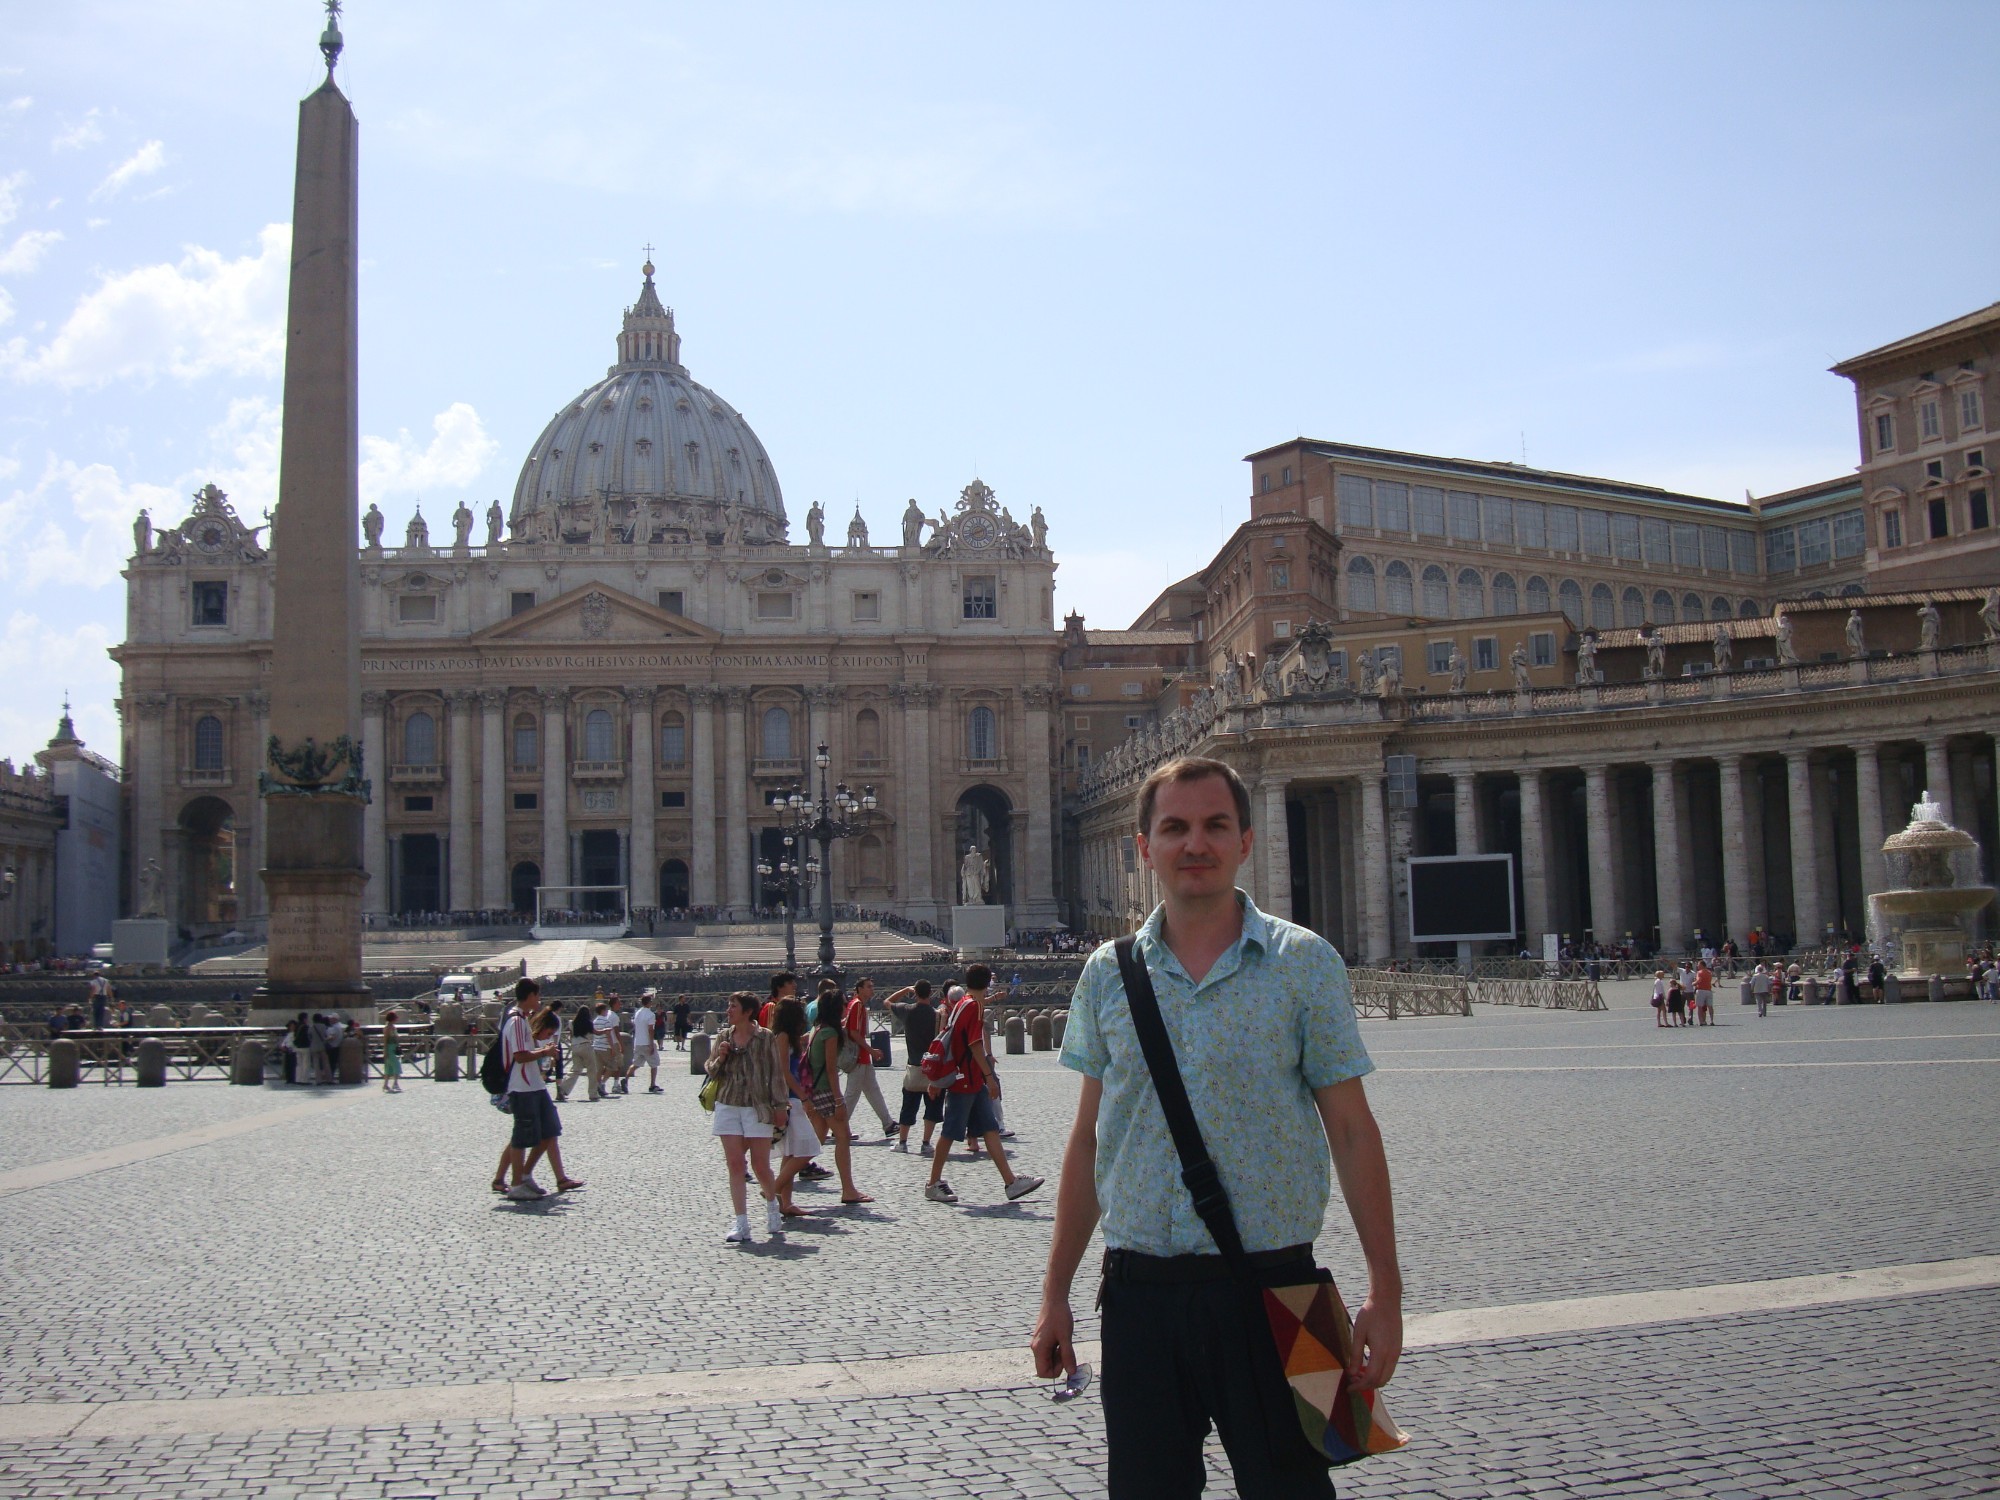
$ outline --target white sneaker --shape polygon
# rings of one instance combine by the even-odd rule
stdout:
[[[897,1152],[906,1154],[910,1151],[907,1141],[898,1141],[893,1149]]]
[[[510,1201],[534,1201],[546,1196],[546,1192],[531,1179],[525,1179],[507,1188],[505,1195]]]
[[[784,1232],[784,1219],[779,1204],[774,1200],[768,1200],[766,1204],[766,1217],[767,1233],[772,1236],[781,1236]]]
[[[1018,1176],[1006,1187],[1006,1196],[1009,1201],[1015,1201],[1034,1192],[1043,1185],[1044,1179],[1040,1177]]]
[[[946,1204],[957,1204],[958,1198],[947,1182],[941,1181],[927,1185],[924,1196],[928,1201]]]
[[[737,1218],[730,1231],[725,1237],[725,1243],[738,1244],[746,1244],[751,1242],[751,1234],[748,1222],[747,1216]]]

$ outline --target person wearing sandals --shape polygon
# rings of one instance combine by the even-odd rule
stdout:
[[[791,1190],[800,1173],[819,1154],[821,1122],[812,1108],[811,1074],[807,1051],[809,1031],[804,1003],[789,997],[776,1003],[772,1030],[785,1069],[790,1101],[785,1127],[779,1138],[781,1162],[776,1179],[776,1197],[781,1215],[787,1218],[808,1216],[795,1202]]]
[[[831,1135],[844,1204],[861,1204],[874,1201],[859,1191],[852,1178],[851,1135],[840,1093],[839,1053],[845,1036],[843,1000],[837,985],[821,992],[816,1002],[814,1017],[816,1024],[810,1036],[808,1053],[812,1084],[811,1109]]]
[[[729,997],[726,1027],[706,1065],[709,1076],[720,1081],[713,1112],[712,1134],[722,1142],[734,1216],[726,1243],[747,1244],[752,1238],[747,1209],[746,1162],[756,1177],[765,1202],[767,1233],[783,1234],[783,1219],[769,1158],[774,1131],[782,1134],[788,1123],[790,1094],[780,1052],[772,1033],[757,1025],[759,1003],[752,992],[739,991]]]
[[[401,1065],[398,1044],[397,1027],[398,1013],[392,1009],[384,1014],[383,1042],[382,1089],[385,1093],[400,1093]]]

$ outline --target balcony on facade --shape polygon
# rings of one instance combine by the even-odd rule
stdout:
[[[441,764],[402,764],[390,766],[389,778],[392,785],[441,785],[445,779],[445,767]]]
[[[798,780],[802,778],[804,773],[803,761],[795,758],[768,758],[760,757],[752,760],[751,773],[754,778],[763,779],[769,778]]]
[[[224,786],[232,783],[234,773],[230,768],[183,768],[180,775],[180,784],[184,787],[205,787]]]
[[[606,782],[622,780],[626,769],[625,762],[621,759],[609,760],[581,760],[573,763],[570,769],[571,779],[579,783]]]

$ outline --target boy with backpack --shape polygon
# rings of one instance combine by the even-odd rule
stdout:
[[[966,995],[952,1010],[939,1036],[933,1041],[922,1066],[925,1076],[945,1088],[940,1148],[934,1153],[926,1200],[955,1205],[959,1198],[942,1177],[952,1144],[976,1136],[983,1139],[988,1154],[1001,1174],[1007,1199],[1014,1202],[1042,1187],[1043,1178],[1016,1175],[1008,1162],[992,1107],[1000,1088],[985,1047],[982,1006],[992,976],[986,964],[972,964],[965,972]]]

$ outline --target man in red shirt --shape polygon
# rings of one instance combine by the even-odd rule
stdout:
[[[942,1175],[952,1144],[976,1135],[983,1139],[988,1155],[1001,1174],[1009,1202],[1035,1192],[1043,1183],[1042,1177],[1016,1176],[1007,1158],[992,1107],[1001,1090],[986,1051],[982,1009],[991,975],[986,964],[972,964],[965,973],[966,997],[946,1014],[946,1054],[959,1069],[959,1076],[947,1087],[941,1131],[942,1144],[933,1157],[930,1182],[924,1193],[928,1201],[951,1204],[959,1200]]]
[[[782,971],[773,975],[770,981],[769,997],[759,1013],[759,1025],[766,1030],[770,1030],[776,1005],[780,1000],[796,998],[797,986],[797,976],[789,971]]]
[[[847,1079],[844,1089],[844,1103],[848,1118],[852,1123],[856,1103],[864,1094],[877,1115],[885,1140],[895,1137],[898,1129],[888,1110],[877,1080],[873,1054],[868,1037],[868,1006],[876,989],[872,978],[864,977],[857,983],[844,1011],[843,1026],[846,1043],[853,1046],[855,1061],[847,1070]]]

